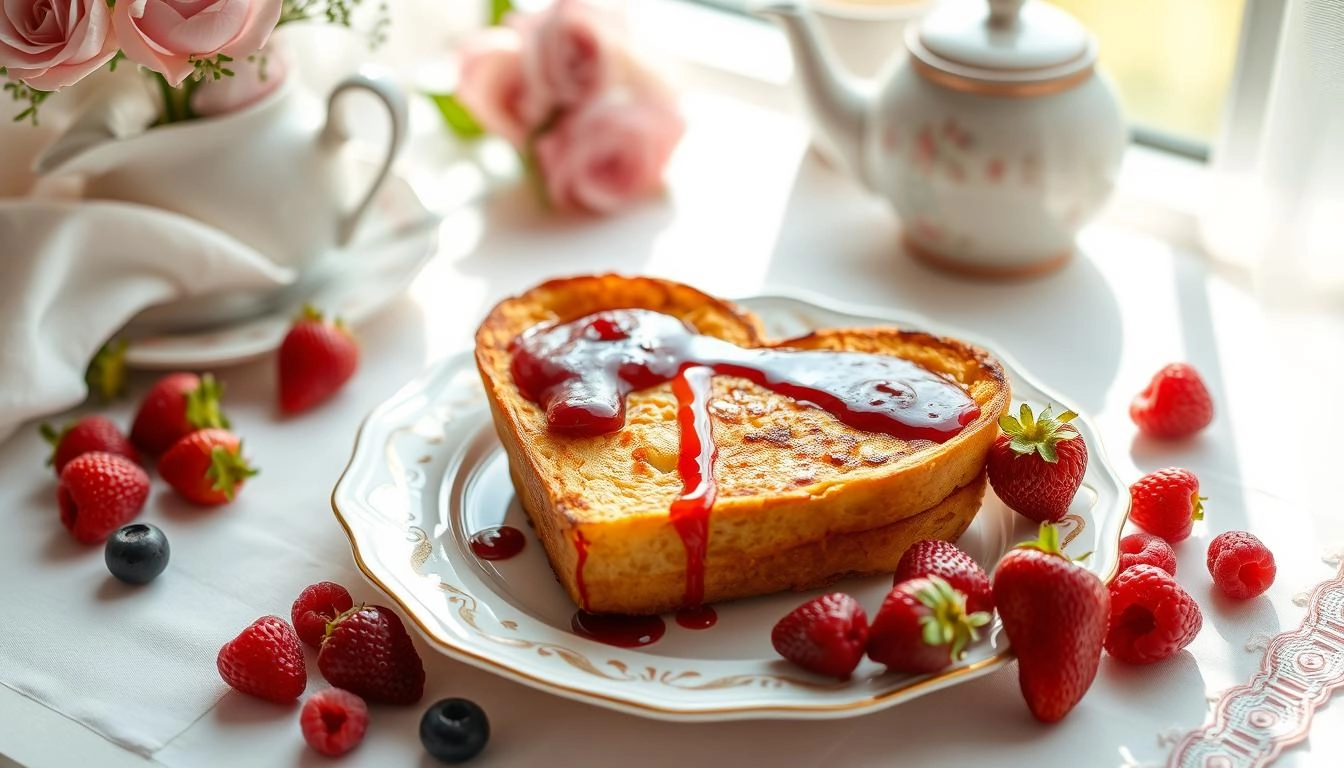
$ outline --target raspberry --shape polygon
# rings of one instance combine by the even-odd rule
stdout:
[[[1110,602],[1109,622],[1104,644],[1106,651],[1119,661],[1134,664],[1152,663],[1168,658],[1187,646],[1198,633],[1202,625],[1202,616],[1199,606],[1168,572],[1142,562],[1122,572],[1109,586]]]
[[[358,746],[365,734],[369,719],[367,706],[364,700],[355,694],[335,687],[316,692],[305,702],[300,713],[300,725],[303,736],[308,745],[321,754],[333,757],[343,755]]]
[[[307,675],[302,647],[292,627],[281,618],[274,616],[265,616],[256,620],[233,639],[222,646],[217,657],[217,668],[224,681],[240,692],[279,703],[289,703],[298,698],[306,687]]]
[[[1229,531],[1218,535],[1210,542],[1207,557],[1207,565],[1214,583],[1224,594],[1235,599],[1248,599],[1264,593],[1275,579],[1277,569],[1273,555],[1270,551],[1256,536],[1244,531]]]
[[[1143,434],[1156,438],[1171,439],[1187,437],[1199,432],[1213,420],[1212,398],[1197,371],[1187,363],[1173,363],[1162,368],[1130,405],[1131,418]]]
[[[989,578],[983,568],[965,552],[949,542],[940,540],[923,540],[914,543],[901,557],[894,575],[893,586],[911,579],[933,575],[941,577],[952,587],[965,595],[965,608],[967,613],[994,611]]]
[[[1136,564],[1145,563],[1159,568],[1174,576],[1176,572],[1176,559],[1175,552],[1167,541],[1158,536],[1147,533],[1133,533],[1121,539],[1119,548],[1120,554],[1117,575]]]
[[[334,582],[324,581],[306,587],[294,602],[291,611],[291,620],[300,639],[310,647],[319,648],[326,633],[328,623],[334,620],[337,616],[353,607],[353,601],[347,589]]]
[[[854,598],[846,594],[837,592],[818,597],[803,604],[775,624],[771,636],[772,646],[784,658],[811,671],[846,680],[863,657],[869,633],[867,617],[862,608]]]
[[[117,425],[108,418],[98,415],[91,415],[83,418],[59,431],[47,424],[40,425],[40,433],[54,448],[48,461],[58,476],[68,462],[82,454],[95,451],[116,454],[138,463],[139,459],[138,452]]]
[[[1179,468],[1168,468],[1144,475],[1130,487],[1131,499],[1130,520],[1144,530],[1173,543],[1183,540],[1190,535],[1194,521],[1203,519],[1203,501],[1207,500],[1199,494],[1199,482],[1197,477],[1188,470]]]
[[[69,461],[61,471],[57,494],[61,522],[77,541],[87,544],[102,543],[116,530],[134,518],[143,507],[150,491],[150,481],[147,474],[139,465],[120,455],[101,452],[84,453]]]

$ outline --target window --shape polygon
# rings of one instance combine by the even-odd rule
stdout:
[[[1101,65],[1115,82],[1137,136],[1156,144],[1194,154],[1204,154],[1218,134],[1236,63],[1244,0],[1048,0],[1075,15],[1099,40]]]
[[[1282,0],[1045,0],[1070,12],[1099,40],[1101,65],[1116,84],[1138,141],[1206,159],[1211,145],[1218,137],[1236,70],[1243,15],[1251,5],[1257,6],[1256,33],[1276,31]],[[813,5],[833,9],[833,16],[880,14],[886,7],[896,16],[905,17],[911,5],[933,5],[936,0],[803,0]],[[699,3],[744,13],[752,0],[698,0]],[[1261,64],[1272,62],[1272,33],[1269,50]]]

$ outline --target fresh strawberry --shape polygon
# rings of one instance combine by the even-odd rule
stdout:
[[[217,668],[223,680],[236,690],[249,695],[283,704],[296,700],[306,688],[307,675],[302,646],[292,627],[278,616],[265,616],[256,620],[233,639],[223,645],[217,656]]]
[[[1110,606],[1108,627],[1104,643],[1105,651],[1118,660],[1132,664],[1152,663],[1168,658],[1187,646],[1198,633],[1202,625],[1202,615],[1198,604],[1177,582],[1172,575],[1157,567],[1142,562],[1122,572],[1109,586]]]
[[[158,459],[158,471],[165,481],[187,500],[200,505],[219,505],[231,501],[246,479],[258,473],[241,454],[241,440],[226,429],[205,429],[193,432],[179,440]]]
[[[327,625],[339,615],[353,607],[353,600],[345,587],[331,581],[324,581],[306,587],[294,602],[291,611],[291,620],[301,640],[306,644],[314,648],[319,648],[326,633]]]
[[[862,659],[869,634],[869,627],[865,612],[856,600],[847,594],[837,592],[814,598],[796,608],[773,626],[771,636],[772,646],[782,657],[810,671],[840,679],[847,679]]]
[[[420,657],[402,623],[395,613],[386,607],[361,605],[343,613],[332,622],[318,654],[318,666],[325,679],[334,686],[348,690],[370,701],[406,705],[418,702],[423,694],[425,674]]]
[[[79,542],[90,544],[103,542],[116,530],[135,517],[144,506],[150,487],[149,477],[141,467],[123,456],[101,452],[84,453],[69,461],[61,472],[57,491],[61,522]]]
[[[895,572],[892,586],[919,577],[937,576],[965,595],[966,612],[993,612],[993,602],[989,578],[983,568],[968,554],[950,542],[931,539],[916,542],[902,555]]]
[[[966,646],[979,638],[978,628],[990,622],[990,615],[984,612],[968,613],[965,594],[953,588],[946,580],[936,576],[916,578],[897,584],[887,596],[874,619],[869,634],[867,653],[870,658],[885,665],[891,670],[910,673],[928,673],[937,671],[964,657]]]
[[[47,462],[58,476],[64,467],[71,459],[88,452],[102,452],[116,454],[138,463],[139,453],[116,424],[104,416],[90,414],[58,431],[48,424],[40,425],[40,433],[53,447],[53,451]]]
[[[1023,402],[1018,419],[1006,414],[999,421],[1001,433],[989,450],[987,464],[988,477],[997,495],[1011,509],[1037,522],[1058,521],[1066,515],[1070,504],[1080,485],[1087,466],[1088,450],[1082,438],[1070,422],[1076,415],[1071,410],[1054,417],[1049,405],[1035,419],[1029,406]]]
[[[1130,415],[1142,434],[1163,439],[1174,439],[1188,437],[1200,431],[1212,421],[1214,410],[1211,396],[1197,371],[1187,363],[1174,363],[1163,367],[1131,402]]]
[[[113,339],[103,344],[90,362],[85,373],[85,382],[90,393],[101,402],[107,403],[120,397],[125,393],[126,384],[125,365],[125,355],[129,345],[127,341],[122,339]]]
[[[1277,568],[1272,552],[1254,535],[1244,531],[1228,531],[1218,535],[1209,544],[1207,555],[1207,566],[1216,587],[1226,595],[1235,599],[1248,599],[1259,595],[1266,591],[1275,579]]]
[[[1182,541],[1191,535],[1194,521],[1204,519],[1203,502],[1208,499],[1199,495],[1199,482],[1197,477],[1188,470],[1180,468],[1168,468],[1144,475],[1130,487],[1131,503],[1130,520],[1144,530],[1160,537],[1171,543]]]
[[[1071,561],[1061,550],[1056,527],[1043,523],[1039,539],[1008,551],[996,566],[993,579],[993,594],[1003,625],[1019,663],[1019,684],[1027,704],[1034,716],[1045,723],[1062,719],[1082,698],[1095,678],[1108,623],[1109,599],[1106,587],[1096,575]]]
[[[1117,575],[1137,564],[1144,563],[1155,566],[1174,576],[1176,572],[1176,555],[1170,544],[1159,536],[1147,533],[1133,533],[1122,538],[1119,547],[1120,554]]]
[[[278,355],[280,408],[283,412],[292,414],[310,409],[334,395],[356,372],[359,362],[359,348],[353,336],[339,318],[331,322],[326,321],[321,313],[311,306],[306,305],[283,339]]]
[[[330,688],[315,692],[304,704],[300,713],[300,725],[303,736],[308,745],[321,754],[332,757],[340,756],[354,749],[363,739],[369,720],[367,705],[359,696],[338,688]]]
[[[220,409],[220,398],[223,387],[210,375],[198,376],[192,373],[173,373],[162,378],[153,385],[142,401],[132,425],[130,440],[143,452],[153,455],[161,454],[183,437],[199,429],[229,427],[229,422]]]

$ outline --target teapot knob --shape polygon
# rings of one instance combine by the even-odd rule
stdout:
[[[989,24],[992,26],[1002,28],[1014,26],[1017,22],[1020,11],[1026,0],[987,0],[990,7]]]

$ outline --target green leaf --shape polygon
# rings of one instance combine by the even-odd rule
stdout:
[[[484,135],[485,131],[462,103],[452,94],[428,94],[429,98],[434,102],[448,127],[458,136],[462,138],[475,138]]]
[[[492,26],[497,26],[501,24],[504,18],[513,8],[512,0],[490,0],[490,9],[489,24]]]

